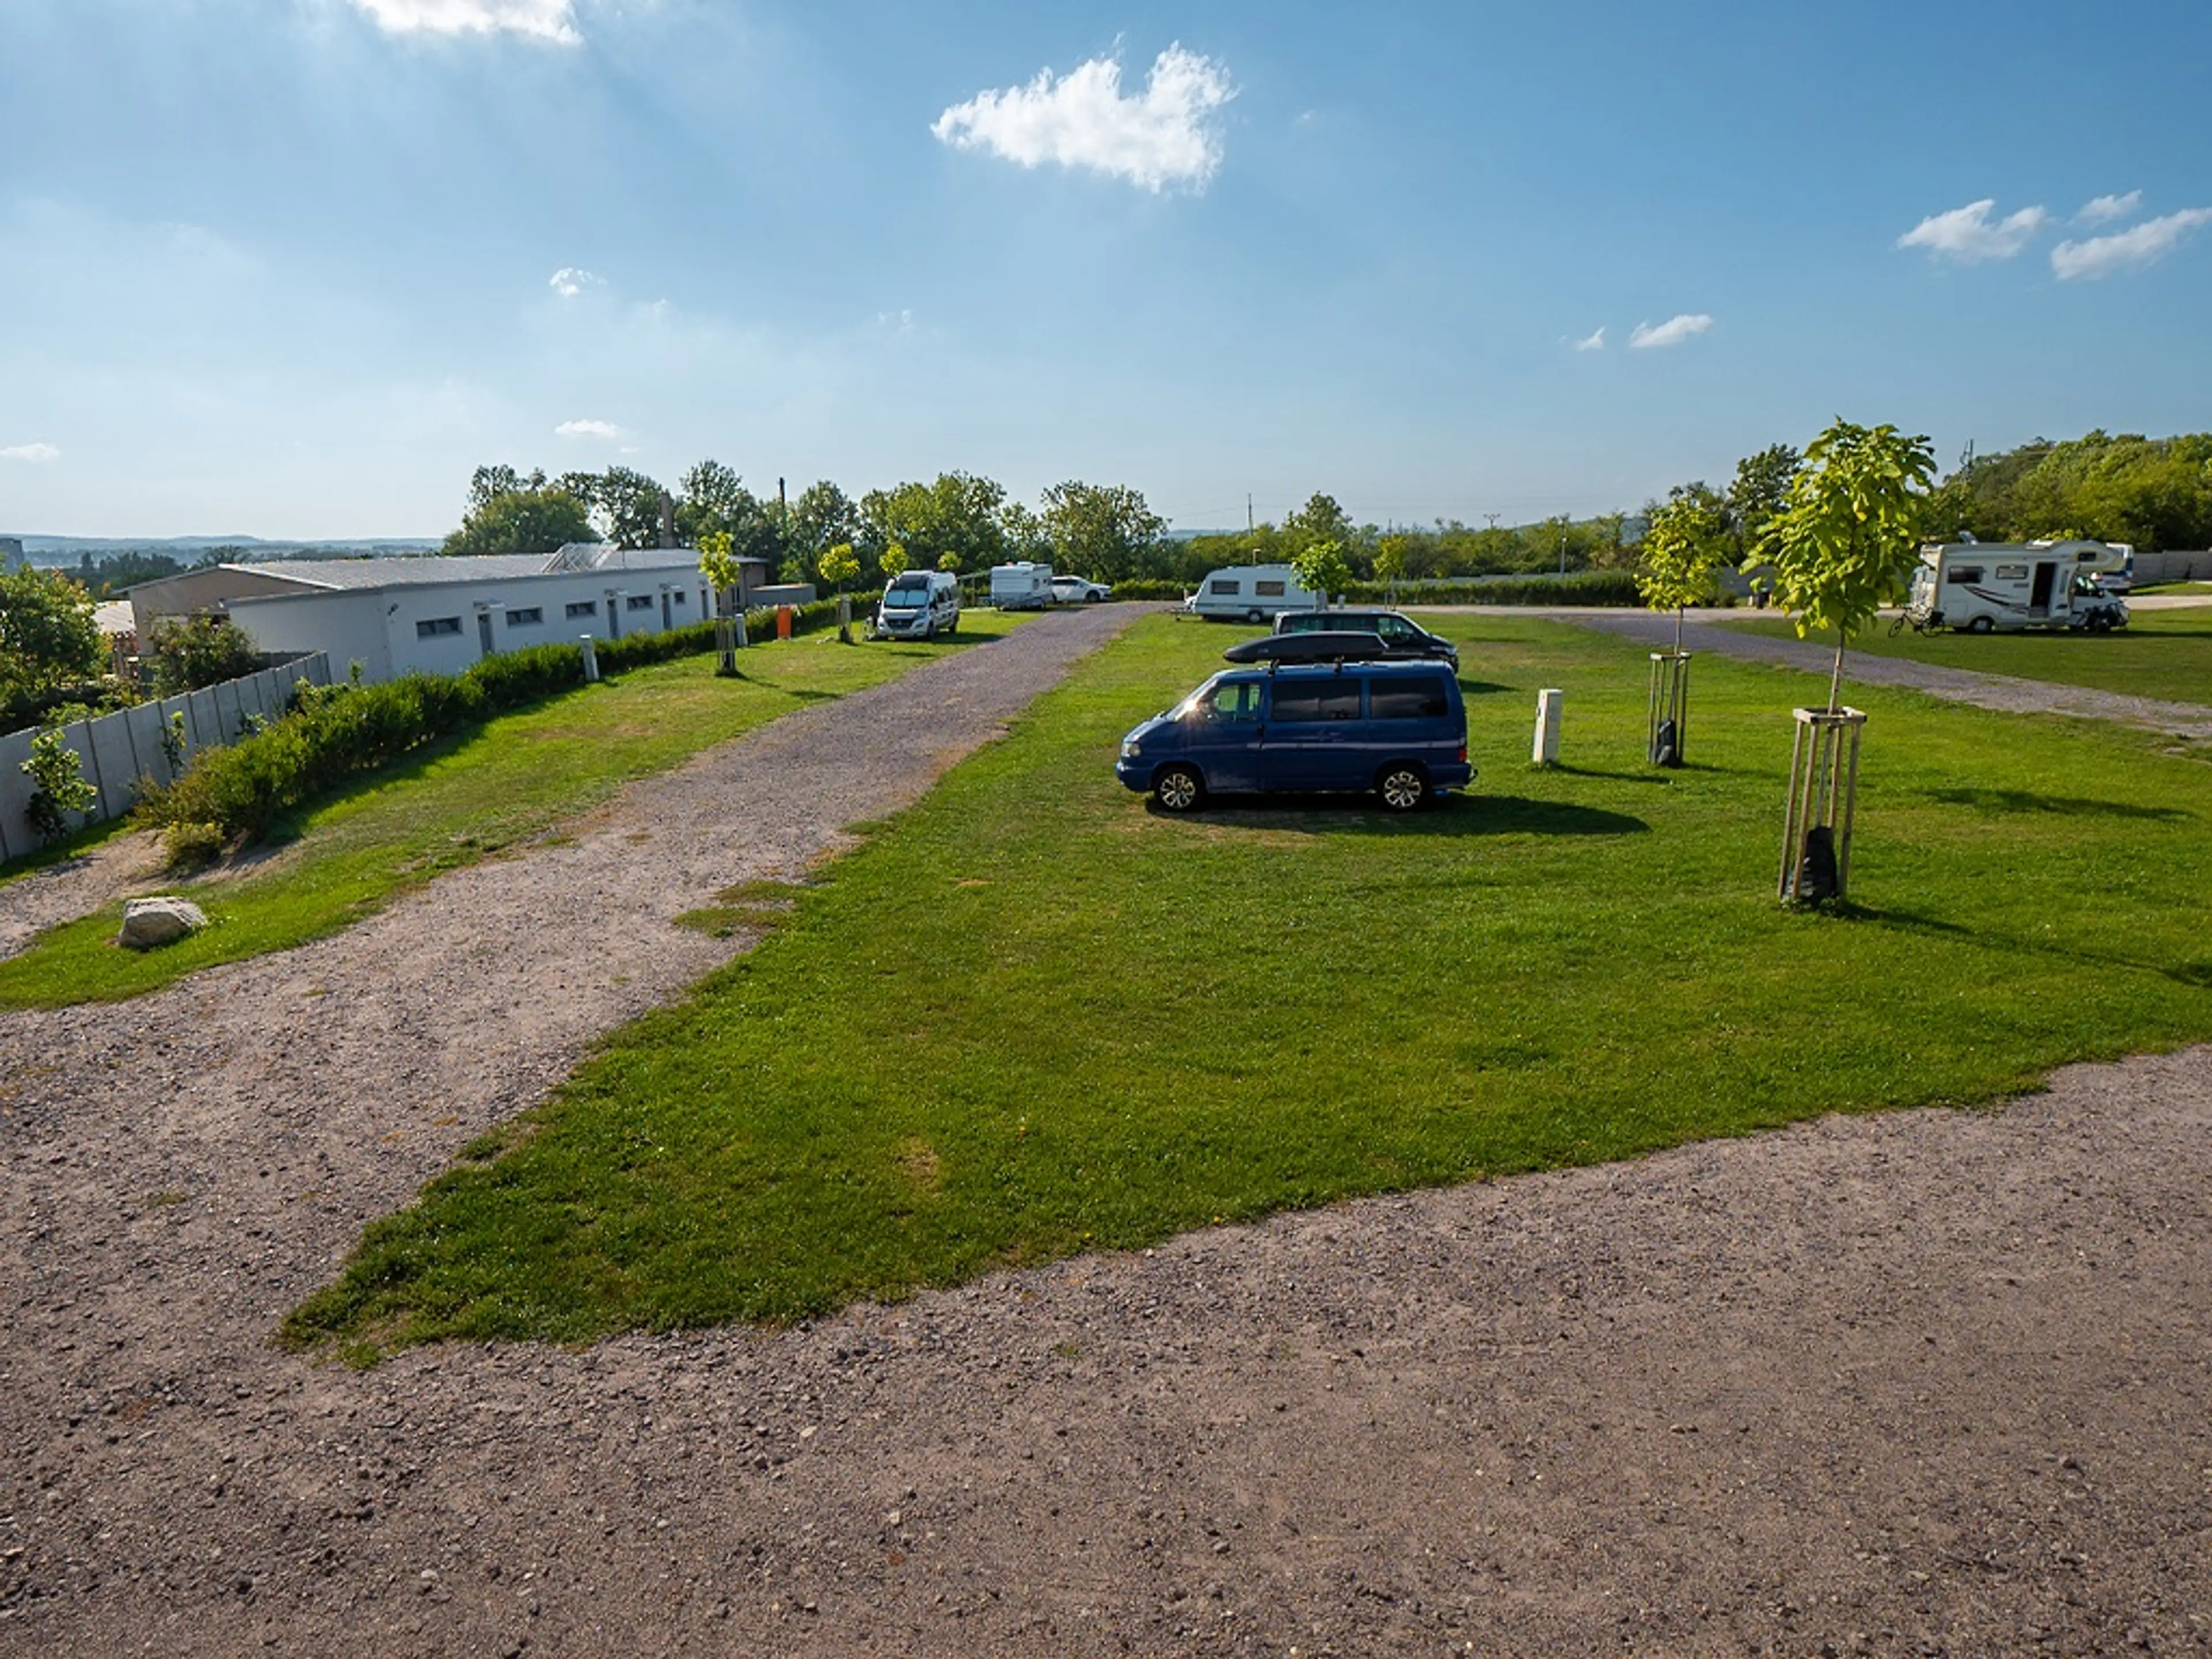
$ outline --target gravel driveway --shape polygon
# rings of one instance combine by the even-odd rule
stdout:
[[[2192,739],[2212,738],[2212,708],[1961,669],[1847,650],[1844,665],[1845,680],[1918,690],[1939,697],[2007,713],[2044,713],[2117,722]],[[1747,632],[1727,623],[1686,622],[1683,629],[1683,647],[1692,652],[1711,651],[1748,660],[1779,663],[1826,676],[1832,667],[1833,648],[1793,638],[1776,639]],[[1561,609],[1543,613],[1553,618],[1613,632],[1660,649],[1672,649],[1675,627],[1672,617],[1641,611]]]
[[[404,1201],[467,1137],[539,1097],[596,1033],[673,992],[730,948],[669,925],[705,890],[750,876],[796,872],[840,842],[837,825],[892,811],[1127,619],[1121,606],[1057,614],[866,693],[811,708],[623,794],[570,844],[453,873],[346,935],[112,1008],[0,1016],[7,1339],[0,1357],[0,1654],[908,1654],[2212,1651],[2211,1077],[2203,1052],[2075,1071],[2005,1112],[1842,1118],[1615,1165],[1354,1204],[1187,1237],[1153,1253],[1079,1259],[785,1331],[625,1338],[578,1351],[509,1345],[412,1350],[367,1374],[300,1360],[267,1345],[281,1313],[326,1277],[365,1219]]]

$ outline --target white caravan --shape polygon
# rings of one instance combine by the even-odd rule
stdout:
[[[1243,621],[1255,623],[1269,621],[1279,611],[1317,608],[1319,597],[1303,586],[1289,564],[1259,564],[1219,568],[1209,574],[1197,593],[1185,603],[1187,611],[1205,618]]]
[[[1905,616],[1917,631],[1957,630],[1978,633],[2060,629],[2100,632],[2128,624],[2126,604],[2103,587],[2098,577],[2123,571],[2130,550],[2099,542],[2071,540],[2013,544],[1959,543],[1923,546]]]
[[[878,637],[928,639],[957,632],[960,611],[958,584],[952,574],[935,571],[907,570],[890,581],[877,611],[874,629]]]
[[[1048,608],[1053,602],[1053,570],[1050,564],[1024,561],[994,566],[990,573],[990,592],[993,607],[1003,611]]]

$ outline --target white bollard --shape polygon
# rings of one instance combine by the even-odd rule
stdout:
[[[1537,765],[1553,765],[1558,762],[1564,692],[1558,689],[1540,690],[1531,763]]]
[[[596,655],[595,637],[586,634],[580,639],[585,679],[587,684],[597,684],[600,678]]]

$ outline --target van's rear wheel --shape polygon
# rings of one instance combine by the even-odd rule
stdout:
[[[1994,631],[1994,619],[1987,615],[1976,616],[1968,623],[1966,631],[1977,635],[1986,635]]]
[[[1430,785],[1425,774],[1417,766],[1401,763],[1385,767],[1378,776],[1376,788],[1383,805],[1393,811],[1407,812],[1421,808],[1431,798]]]
[[[1195,772],[1186,766],[1172,765],[1163,769],[1153,780],[1153,793],[1161,808],[1170,812],[1187,812],[1197,805],[1203,794],[1202,782]]]

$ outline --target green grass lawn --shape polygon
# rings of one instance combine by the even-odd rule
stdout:
[[[473,732],[422,750],[281,826],[276,854],[264,865],[189,888],[211,925],[179,943],[142,954],[113,946],[121,905],[46,932],[28,951],[0,963],[0,1006],[51,1006],[141,995],[203,968],[301,945],[374,913],[398,894],[544,831],[605,799],[628,780],[658,772],[817,698],[842,695],[881,682],[936,655],[1004,634],[1015,620],[991,611],[967,612],[957,638],[933,644],[877,642],[845,647],[830,632],[751,647],[741,659],[744,678],[717,678],[711,653],[631,671],[491,721]]]
[[[2212,1037],[2212,951],[2201,921],[2212,886],[2200,849],[2212,811],[2212,769],[2123,729],[2012,718],[1872,689],[1851,916],[1784,913],[1773,898],[1790,707],[1817,691],[1814,676],[1704,658],[1685,771],[1643,765],[1644,647],[1536,620],[1449,617],[1441,623],[1464,644],[1478,793],[1405,819],[1354,799],[1227,805],[1177,820],[1120,789],[1109,770],[1121,732],[1194,684],[1242,632],[1146,620],[811,887],[781,931],[673,1006],[615,1035],[551,1101],[485,1139],[406,1211],[374,1224],[343,1277],[289,1319],[289,1338],[363,1358],[435,1337],[581,1339],[623,1329],[788,1318],[1092,1248],[1139,1247],[1188,1228],[1363,1194],[1606,1159],[1842,1109],[1984,1101],[2031,1085],[2057,1064]],[[1536,688],[1566,690],[1565,768],[1539,772],[1526,763]]]
[[[1885,622],[1851,640],[1844,664],[1848,678],[1850,656],[1859,652],[2172,701],[2212,704],[2212,607],[2135,611],[2128,629],[2109,635],[2055,633],[1916,635],[1909,629],[1892,636]],[[1796,638],[1793,624],[1785,617],[1738,612],[1698,617],[1768,637]],[[1833,634],[1816,632],[1808,638],[1832,650]]]

